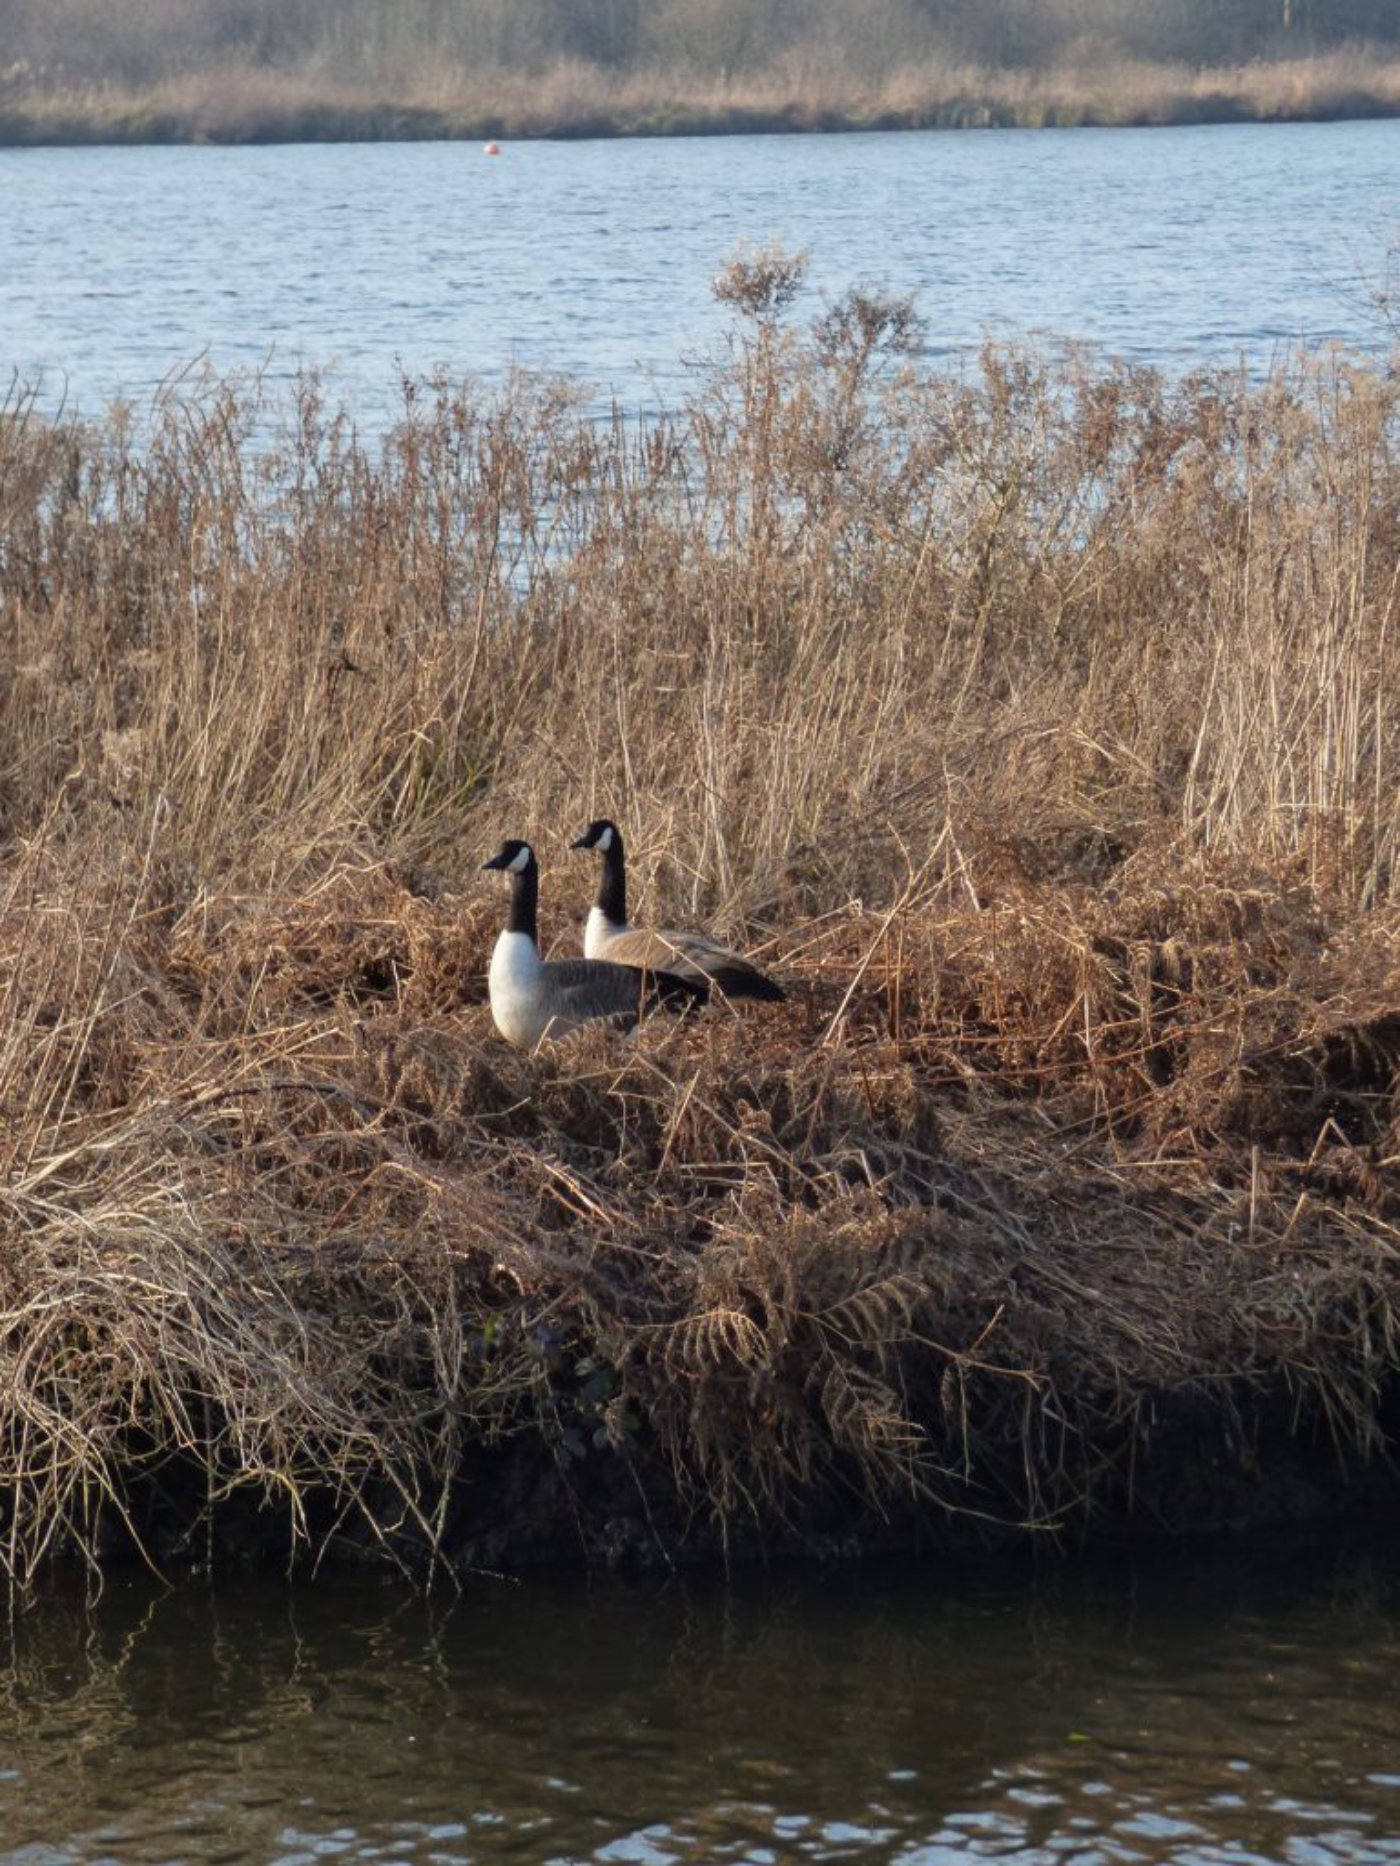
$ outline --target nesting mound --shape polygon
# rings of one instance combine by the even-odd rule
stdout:
[[[1400,917],[1384,912],[1341,932],[1306,888],[1245,886],[1203,866],[1167,881],[1127,863],[1109,893],[997,871],[982,890],[931,884],[883,916],[852,910],[776,938],[788,1004],[647,1026],[633,1042],[595,1031],[532,1058],[499,1043],[480,998],[491,927],[480,903],[426,899],[381,865],[342,871],[303,899],[202,898],[197,911],[161,912],[157,876],[110,874],[35,855],[0,920],[0,988],[13,1014],[4,1072],[0,1486],[6,1566],[20,1582],[54,1549],[171,1553],[368,1546],[406,1564],[567,1554],[666,1560],[761,1541],[814,1546],[1217,1514],[1293,1460],[1336,1478],[1381,1453],[1397,1358],[1396,1107]]]

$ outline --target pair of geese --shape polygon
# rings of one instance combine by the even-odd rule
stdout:
[[[489,969],[489,1000],[496,1029],[512,1044],[526,1049],[562,1036],[591,1020],[608,1019],[617,1027],[629,1027],[659,1005],[680,1011],[706,1000],[716,991],[729,998],[783,999],[783,989],[743,957],[698,934],[630,928],[626,918],[625,848],[616,824],[597,818],[569,847],[597,851],[601,857],[600,886],[584,928],[584,959],[543,960],[537,944],[538,866],[530,844],[509,838],[483,867],[511,875],[511,895],[507,923],[496,942]]]

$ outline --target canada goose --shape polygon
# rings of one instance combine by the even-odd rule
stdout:
[[[542,961],[537,946],[538,867],[532,847],[519,839],[508,839],[482,869],[507,871],[513,879],[508,920],[495,945],[489,969],[489,995],[493,1019],[502,1036],[517,1047],[532,1048],[542,1040],[561,1037],[589,1020],[609,1018],[625,1029],[662,1002],[675,1006],[705,1001],[708,983],[650,971],[643,967],[588,959]]]
[[[781,1001],[786,996],[781,987],[742,956],[698,934],[668,930],[633,929],[627,924],[625,862],[622,836],[613,822],[596,818],[570,846],[574,849],[596,849],[602,858],[598,895],[584,926],[584,951],[588,958],[646,967],[649,971],[711,984],[730,997]]]

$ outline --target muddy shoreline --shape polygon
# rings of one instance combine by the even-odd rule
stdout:
[[[330,1568],[397,1570],[419,1586],[483,1572],[523,1574],[542,1569],[647,1575],[797,1561],[827,1564],[896,1558],[937,1563],[1041,1554],[1055,1560],[1299,1531],[1345,1537],[1400,1520],[1400,1470],[1389,1450],[1366,1455],[1331,1442],[1319,1420],[1299,1419],[1294,1396],[1284,1388],[1220,1396],[1201,1392],[1151,1397],[1152,1422],[1133,1446],[1103,1447],[1100,1491],[1091,1505],[1034,1525],[999,1516],[973,1484],[962,1507],[905,1502],[877,1510],[859,1501],[854,1481],[818,1497],[788,1499],[780,1515],[721,1524],[698,1518],[676,1495],[661,1458],[640,1445],[625,1456],[605,1446],[570,1454],[538,1442],[475,1448],[456,1475],[435,1538],[395,1522],[394,1497],[386,1490],[369,1512],[386,1530],[373,1533],[365,1516],[336,1529],[344,1500],[308,1489],[304,1530],[296,1535],[275,1500],[244,1493],[208,1508],[205,1473],[194,1464],[166,1469],[156,1483],[135,1486],[127,1501],[143,1555],[171,1580],[192,1571],[215,1576],[264,1568],[291,1573]],[[113,1520],[97,1548],[102,1567],[125,1569],[141,1558],[130,1534]],[[1394,1444],[1400,1424],[1400,1378],[1378,1396],[1374,1425],[1378,1441]]]

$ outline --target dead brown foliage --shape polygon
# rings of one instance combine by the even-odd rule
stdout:
[[[156,1495],[196,1545],[239,1493],[261,1498],[313,1550],[351,1523],[393,1554],[480,1545],[496,1504],[482,1461],[507,1445],[584,1502],[619,1482],[668,1547],[700,1524],[804,1530],[824,1509],[1049,1525],[1131,1507],[1162,1405],[1187,1396],[1246,1448],[1252,1396],[1286,1394],[1296,1428],[1380,1454],[1396,1352],[1397,983],[1394,381],[1341,363],[1300,367],[1258,388],[990,352],[975,381],[917,376],[908,308],[853,297],[804,340],[747,265],[724,281],[752,317],[688,411],[640,432],[579,421],[566,390],[521,386],[496,403],[443,383],[413,390],[401,428],[372,459],[306,385],[283,443],[228,385],[171,408],[139,448],[122,430],[53,433],[17,406],[0,429],[0,1463],[5,1567],[21,1583],[59,1546],[102,1560],[116,1526],[146,1541]],[[547,928],[572,943],[591,877],[561,852],[567,834],[604,806],[630,826],[642,911],[702,917],[783,976],[789,1003],[517,1057],[491,1033],[482,980],[501,902],[475,871],[502,833],[530,832],[544,855]]]
[[[62,60],[0,68],[0,144],[230,142],[735,133],[927,128],[1160,125],[1392,116],[1400,106],[1400,67],[1391,45],[1351,42],[1287,56],[1271,45],[1246,58],[1135,56],[1107,36],[1081,35],[1021,65],[929,47],[907,31],[918,10],[885,0],[896,17],[877,23],[868,6],[851,18],[849,43],[825,42],[804,25],[801,45],[753,62],[749,27],[739,29],[745,50],[715,44],[706,58],[693,30],[693,5],[683,9],[686,25],[670,33],[663,52],[622,70],[576,56],[501,63],[499,54],[424,53],[418,46],[388,70],[378,32],[367,70],[320,56],[267,64],[225,53],[184,61],[160,74],[85,73]],[[1015,40],[1023,55],[1032,49],[1018,28]]]

